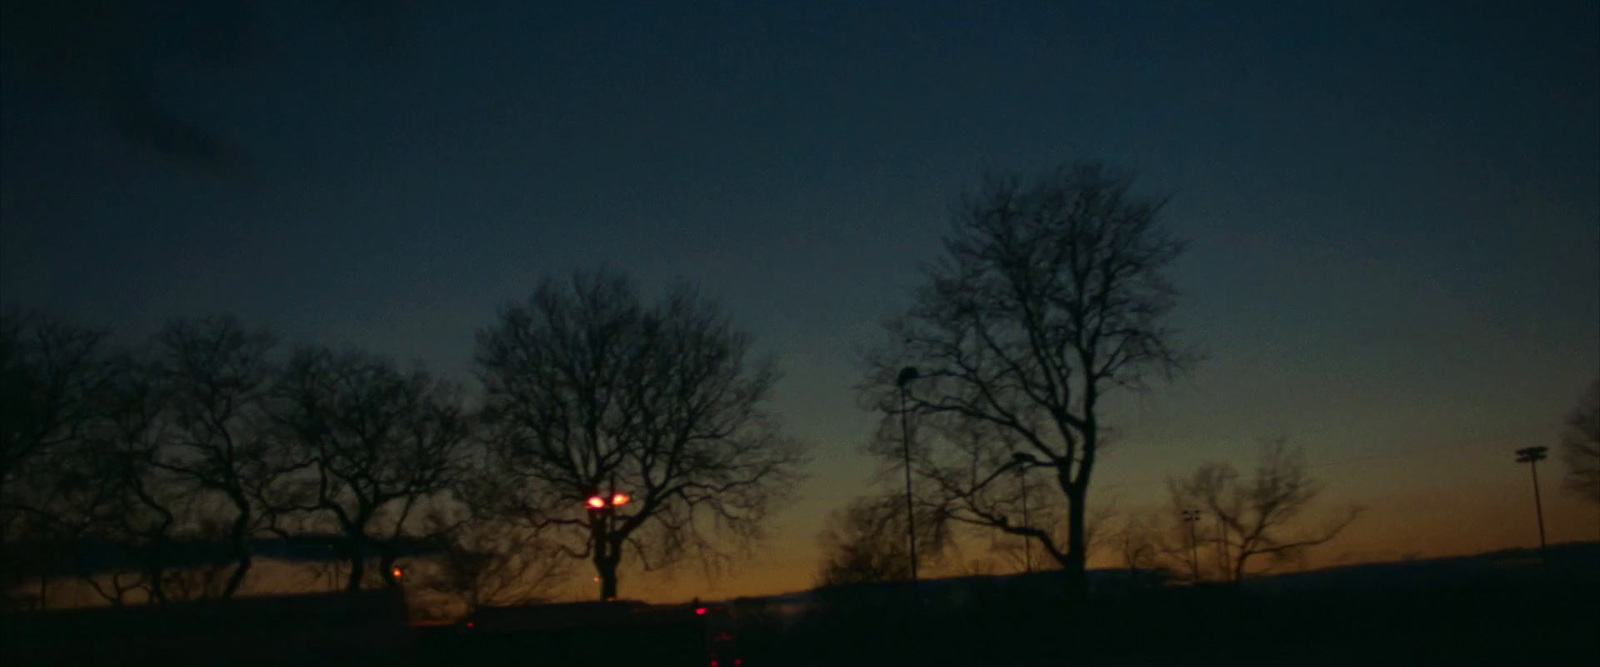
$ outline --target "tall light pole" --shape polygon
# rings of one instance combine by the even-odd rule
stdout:
[[[1018,466],[1018,472],[1021,482],[1023,523],[1024,527],[1031,527],[1028,511],[1028,491],[1026,474],[1029,467],[1037,464],[1037,460],[1033,455],[1023,452],[1015,452],[1013,456],[1013,463]],[[1031,538],[1024,534],[1023,538],[1025,550],[1025,571],[1031,573]]]
[[[1529,464],[1532,477],[1538,523],[1539,527],[1541,562],[1548,566],[1545,529],[1542,514],[1542,504],[1537,475],[1537,462],[1546,458],[1548,448],[1543,446],[1536,446],[1516,450],[1517,462]]]
[[[1182,512],[1182,519],[1188,526],[1189,533],[1191,544],[1191,562],[1193,583],[1198,585],[1199,579],[1197,539],[1195,529],[1201,517],[1201,512],[1196,509],[1184,509]]]
[[[908,366],[902,369],[897,376],[896,382],[900,392],[901,413],[906,491],[907,525],[910,560],[910,570],[913,581],[918,581],[918,564],[915,535],[910,448],[910,437],[907,405],[908,385],[919,377],[917,369]]]

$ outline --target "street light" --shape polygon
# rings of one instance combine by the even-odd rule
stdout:
[[[1201,519],[1201,511],[1197,509],[1185,509],[1181,511],[1183,521],[1188,524],[1189,535],[1191,539],[1191,561],[1193,584],[1199,584],[1197,538],[1195,532],[1196,525]]]
[[[1536,506],[1536,512],[1539,528],[1541,561],[1544,565],[1548,565],[1545,530],[1542,515],[1542,505],[1537,475],[1537,462],[1546,458],[1548,448],[1543,446],[1536,446],[1520,449],[1516,451],[1518,463],[1529,463],[1531,472]]]
[[[902,369],[897,376],[896,382],[900,392],[900,400],[903,442],[903,455],[905,467],[907,523],[911,575],[914,582],[918,580],[918,566],[914,522],[910,449],[910,438],[908,422],[907,400],[908,384],[920,377],[917,369],[908,366]]]
[[[1028,490],[1026,473],[1029,467],[1039,464],[1037,460],[1032,454],[1024,452],[1014,452],[1013,457],[1013,464],[1017,466],[1022,489],[1022,496],[1021,501],[1024,527],[1031,527],[1028,511]],[[1025,550],[1025,571],[1031,573],[1031,538],[1025,534],[1023,537]]]

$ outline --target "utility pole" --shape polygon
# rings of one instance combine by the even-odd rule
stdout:
[[[1198,556],[1196,529],[1196,525],[1199,521],[1201,517],[1201,512],[1196,509],[1184,509],[1182,512],[1183,521],[1187,524],[1191,543],[1191,562],[1193,583],[1197,585],[1199,581]]]
[[[907,524],[911,577],[914,582],[918,580],[918,561],[916,549],[914,508],[913,504],[909,425],[907,405],[908,384],[920,376],[916,368],[907,366],[901,370],[896,380],[900,393],[901,414],[903,443],[903,454],[905,469]]]
[[[1517,450],[1517,462],[1530,464],[1536,508],[1536,513],[1539,529],[1541,562],[1548,567],[1548,562],[1545,530],[1542,514],[1542,504],[1537,475],[1537,462],[1546,458],[1548,448],[1543,446],[1536,446]]]

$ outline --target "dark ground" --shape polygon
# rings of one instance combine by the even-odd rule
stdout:
[[[1221,586],[1107,590],[1076,608],[1062,600],[1052,574],[989,579],[986,585],[923,582],[920,604],[906,584],[817,591],[806,614],[779,615],[763,600],[734,601],[721,621],[684,612],[683,620],[624,627],[575,627],[549,632],[457,626],[406,627],[399,596],[318,596],[172,605],[165,609],[81,610],[3,616],[0,665],[23,665],[360,665],[541,665],[564,666],[708,665],[707,639],[727,627],[737,635],[737,643],[721,645],[722,667],[738,656],[744,666],[978,665],[1595,665],[1600,654],[1600,544],[1553,548],[1549,568],[1524,553],[1339,569],[1260,580],[1242,588]]]

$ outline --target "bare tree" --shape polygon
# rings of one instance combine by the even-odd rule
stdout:
[[[442,554],[433,560],[434,566],[427,585],[431,589],[457,601],[467,614],[482,606],[511,606],[547,601],[570,571],[571,560],[529,528],[507,524],[501,519],[474,520],[453,528]]]
[[[1600,378],[1591,383],[1578,405],[1567,417],[1567,427],[1562,437],[1561,446],[1564,461],[1568,469],[1565,482],[1568,489],[1589,501],[1600,505]]]
[[[1087,495],[1098,456],[1106,441],[1101,402],[1118,390],[1144,391],[1148,378],[1184,371],[1195,358],[1175,345],[1175,332],[1163,323],[1175,303],[1175,290],[1164,273],[1184,248],[1157,224],[1164,201],[1133,195],[1130,180],[1096,164],[1079,164],[1052,171],[1028,182],[1011,177],[992,180],[960,208],[941,259],[925,269],[926,281],[909,312],[888,324],[889,346],[868,355],[869,374],[863,388],[865,403],[897,420],[900,411],[899,374],[904,366],[920,369],[920,378],[906,387],[914,422],[929,422],[931,432],[916,439],[915,474],[924,481],[923,501],[941,505],[952,520],[995,528],[1035,541],[1068,572],[1073,590],[1085,591]],[[1060,540],[1043,527],[1021,522],[1020,496],[996,483],[1017,467],[1044,470],[1067,503],[1066,539]],[[880,453],[900,455],[894,439],[880,437]]]
[[[1321,490],[1319,483],[1311,477],[1302,450],[1288,448],[1286,439],[1279,438],[1262,447],[1253,477],[1245,478],[1229,463],[1210,463],[1203,465],[1187,477],[1168,479],[1169,494],[1174,514],[1187,510],[1197,510],[1221,523],[1222,536],[1213,543],[1226,560],[1225,578],[1238,582],[1248,575],[1270,569],[1271,564],[1251,570],[1251,562],[1262,556],[1278,564],[1299,557],[1305,550],[1332,540],[1359,516],[1361,509],[1353,506],[1316,528],[1295,528]]]
[[[0,590],[9,600],[26,573],[33,573],[40,579],[36,605],[46,605],[51,566],[46,555],[103,524],[112,491],[81,477],[85,439],[101,418],[102,401],[113,374],[102,332],[83,328],[37,313],[9,309],[0,314]]]
[[[235,566],[220,594],[227,598],[235,594],[254,563],[250,544],[264,521],[256,500],[270,483],[284,472],[265,408],[275,369],[268,357],[276,345],[276,336],[264,330],[251,331],[230,316],[174,321],[155,337],[155,368],[169,407],[164,416],[167,442],[152,460],[152,465],[167,472],[194,494],[214,494],[224,498],[231,514],[227,538]]]
[[[845,508],[831,512],[817,542],[824,556],[817,577],[818,586],[832,586],[861,583],[910,580],[911,576],[909,546],[901,495],[887,494],[878,496],[858,498]],[[925,512],[918,516],[919,566],[937,560],[949,538],[945,530],[949,524]]]
[[[22,468],[29,459],[52,447],[70,443],[98,416],[99,396],[109,383],[111,372],[106,362],[104,332],[74,326],[37,313],[8,310],[0,315],[0,498],[23,473]]]
[[[644,305],[632,284],[620,275],[576,275],[569,283],[545,279],[526,302],[503,310],[495,324],[479,333],[477,359],[485,388],[486,414],[493,424],[490,448],[504,510],[521,518],[526,526],[547,530],[569,556],[591,559],[601,583],[600,598],[609,600],[617,595],[617,571],[627,547],[647,569],[662,567],[693,551],[712,565],[728,556],[712,539],[714,531],[743,543],[756,537],[770,504],[786,494],[798,477],[803,452],[782,433],[766,406],[777,375],[772,362],[748,363],[751,337],[733,329],[716,307],[688,289],[678,289],[651,306]]]
[[[291,459],[309,470],[308,478],[300,480],[296,489],[264,503],[274,509],[330,513],[345,538],[345,554],[350,565],[347,590],[361,589],[369,552],[378,552],[380,575],[387,586],[396,586],[393,543],[424,524],[416,519],[433,505],[448,501],[448,493],[466,469],[466,448],[472,436],[472,425],[455,387],[419,369],[406,374],[382,359],[359,353],[336,354],[326,348],[310,347],[299,349],[285,367],[274,394],[279,400],[273,416],[296,446]],[[438,526],[439,532],[448,532],[449,526]]]

